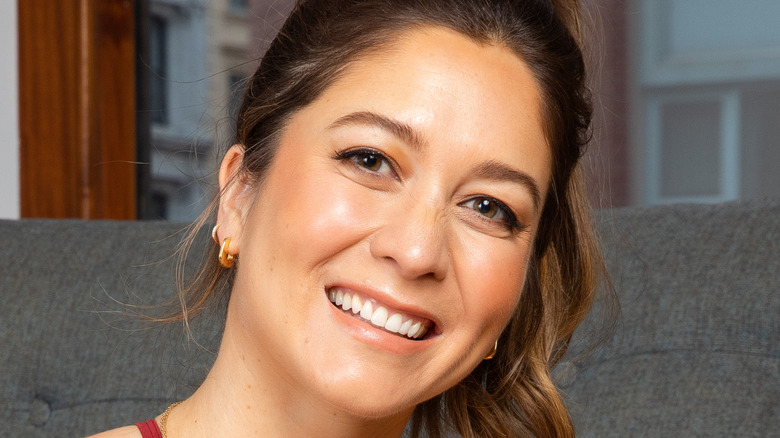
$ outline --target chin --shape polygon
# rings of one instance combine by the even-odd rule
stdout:
[[[381,397],[361,397],[356,399],[355,397],[345,397],[342,399],[336,400],[334,406],[354,417],[371,420],[377,420],[386,419],[392,417],[399,417],[408,418],[417,406],[418,402],[381,400]]]
[[[385,383],[392,379],[380,377],[373,379],[362,376],[350,379],[346,378],[340,382],[334,382],[326,387],[321,387],[320,397],[336,410],[357,418],[378,420],[398,416],[409,417],[418,404],[431,397],[417,391],[412,380],[389,385]]]

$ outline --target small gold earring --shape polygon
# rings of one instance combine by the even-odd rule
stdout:
[[[496,340],[494,344],[494,347],[491,353],[482,360],[488,360],[493,359],[497,351],[497,346],[498,340]]]
[[[218,238],[217,235],[217,231],[221,224],[218,223],[213,227],[211,235],[213,240],[215,241],[215,243],[219,244]]]
[[[220,248],[219,256],[218,257],[220,265],[224,268],[230,268],[234,265],[235,261],[235,256],[229,253],[229,247],[231,239],[228,236],[223,242]]]

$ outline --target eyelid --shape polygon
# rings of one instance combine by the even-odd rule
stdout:
[[[520,222],[519,221],[516,214],[507,204],[489,195],[476,195],[471,197],[460,203],[460,205],[471,205],[479,200],[486,199],[496,204],[496,205],[504,215],[506,219],[498,219],[498,220],[476,213],[480,219],[486,221],[494,223],[501,223],[514,234],[526,230],[529,226]],[[470,210],[474,207],[469,206]]]
[[[398,164],[390,156],[375,148],[363,146],[351,148],[342,151],[338,151],[334,154],[334,158],[338,160],[349,160],[354,162],[353,158],[358,155],[362,154],[369,155],[374,155],[386,162],[390,169],[393,179],[400,180],[398,169]],[[361,166],[360,167],[356,162],[355,165],[365,172],[370,174],[379,175],[382,173],[380,172],[372,171]]]

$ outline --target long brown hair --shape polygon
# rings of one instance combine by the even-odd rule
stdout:
[[[573,437],[573,425],[551,377],[551,370],[565,352],[572,334],[592,304],[596,285],[603,269],[583,188],[579,162],[588,140],[591,112],[590,98],[585,81],[585,67],[579,43],[580,14],[576,0],[299,0],[246,87],[236,126],[237,142],[246,148],[240,175],[259,185],[274,157],[280,135],[291,115],[316,99],[352,62],[391,45],[403,31],[426,26],[440,26],[455,30],[479,44],[504,46],[517,54],[530,67],[541,91],[545,135],[553,156],[552,175],[532,253],[527,279],[518,305],[500,340],[495,359],[482,362],[469,376],[448,391],[417,406],[410,431],[415,438],[424,431],[431,438],[439,437],[451,428],[464,437],[510,437],[526,435],[541,437]],[[181,288],[182,313],[172,319],[187,319],[191,313],[200,311],[212,298],[227,297],[235,269],[221,269],[216,261],[217,247],[213,246],[204,266],[194,281]],[[193,235],[209,220],[213,207],[196,223]]]

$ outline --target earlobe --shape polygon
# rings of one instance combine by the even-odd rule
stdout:
[[[244,154],[245,150],[243,145],[235,144],[227,151],[222,161],[219,172],[219,185],[220,189],[217,221],[220,225],[216,233],[217,241],[222,242],[227,238],[231,239],[229,253],[234,256],[240,251],[241,237],[245,213],[248,209],[247,188],[247,181],[242,174]]]

